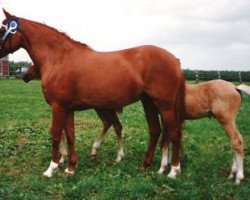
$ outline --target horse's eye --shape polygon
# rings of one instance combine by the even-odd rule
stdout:
[[[5,32],[5,28],[3,26],[2,28],[1,26],[0,31],[1,34]]]

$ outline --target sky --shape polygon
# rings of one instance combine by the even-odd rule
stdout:
[[[235,70],[250,71],[250,0],[141,0],[73,0],[69,1],[53,0],[44,0],[40,1],[28,0],[0,0],[0,7],[4,8],[13,15],[44,23],[66,33],[73,39],[87,44],[94,49],[98,51],[112,51],[147,44],[159,46],[168,50],[181,60],[182,68],[205,70]],[[10,56],[10,60],[19,61],[25,60],[30,61],[28,54],[22,48]],[[0,21],[5,18],[0,9]]]

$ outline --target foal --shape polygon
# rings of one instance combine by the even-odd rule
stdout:
[[[113,125],[115,132],[117,136],[118,147],[118,151],[116,161],[118,163],[124,158],[124,154],[122,142],[123,139],[122,134],[122,126],[117,115],[116,110],[111,109],[107,110],[101,110],[95,109],[96,112],[103,124],[103,126],[98,137],[93,145],[91,153],[92,157],[97,155],[97,150],[100,146],[103,141],[106,134],[110,127]],[[31,80],[38,79],[40,79],[40,74],[36,67],[33,65],[31,65],[26,73],[23,77],[23,81],[27,83]],[[67,155],[66,144],[65,127],[62,132],[63,133],[62,135],[60,147],[59,151],[61,155],[60,163],[63,163],[66,159]]]
[[[229,82],[222,80],[214,80],[194,85],[190,85],[186,84],[185,104],[186,108],[186,119],[197,119],[205,117],[209,117],[213,116],[222,126],[230,139],[233,147],[237,154],[234,156],[231,171],[229,178],[233,178],[236,173],[236,184],[239,184],[244,177],[243,172],[243,139],[237,127],[236,122],[236,117],[241,105],[241,95],[240,91],[242,91],[249,95],[250,95],[250,87],[242,84],[238,86],[236,86]]]

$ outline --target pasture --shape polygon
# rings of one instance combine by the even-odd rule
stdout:
[[[97,159],[92,159],[90,154],[93,143],[101,127],[101,122],[94,111],[77,112],[75,117],[76,133],[76,148],[79,161],[74,176],[65,176],[63,171],[67,165],[60,166],[60,170],[50,179],[42,177],[42,173],[47,169],[51,158],[51,143],[49,130],[51,115],[50,108],[44,100],[39,81],[33,81],[27,84],[20,80],[6,80],[0,79],[0,199],[158,199],[249,199],[250,191],[250,98],[244,95],[242,107],[237,119],[238,125],[244,139],[245,151],[244,166],[245,178],[238,187],[233,180],[227,180],[231,168],[233,151],[229,140],[220,125],[213,119],[206,118],[199,120],[185,122],[183,143],[184,147],[184,154],[181,161],[182,171],[181,175],[175,180],[167,178],[167,174],[160,175],[156,174],[160,166],[161,156],[159,144],[152,165],[149,169],[142,169],[142,163],[146,152],[148,141],[148,132],[143,110],[141,104],[137,103],[126,107],[120,117],[123,126],[125,159],[120,164],[115,164],[117,149],[116,137],[112,128],[98,152]]]

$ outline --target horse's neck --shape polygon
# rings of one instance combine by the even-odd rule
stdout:
[[[66,37],[61,33],[49,28],[48,27],[38,23],[26,20],[23,22],[23,26],[22,30],[24,34],[25,38],[25,41],[23,47],[27,51],[30,56],[32,60],[36,65],[40,66],[45,62],[54,62],[52,61],[57,59],[56,58],[61,56],[62,52],[70,51],[71,48],[73,48],[73,43],[70,39]]]

